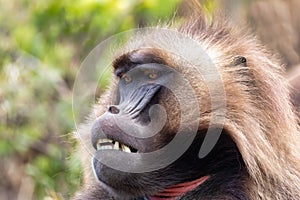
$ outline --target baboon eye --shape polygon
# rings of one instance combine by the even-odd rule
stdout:
[[[125,82],[127,84],[131,82],[132,80],[132,78],[128,75],[124,74],[122,77],[122,78]]]
[[[148,74],[148,77],[151,79],[156,79],[158,75],[156,74],[158,73],[154,73],[152,72]]]
[[[148,78],[152,79],[156,79],[158,76],[158,74],[156,70],[145,70],[144,73]]]

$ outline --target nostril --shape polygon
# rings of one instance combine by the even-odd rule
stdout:
[[[121,111],[115,106],[109,106],[108,108],[108,112],[112,113],[113,114],[117,114]]]

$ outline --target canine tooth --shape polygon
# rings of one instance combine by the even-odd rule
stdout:
[[[114,148],[114,149],[119,150],[120,148],[119,142],[115,141]]]
[[[122,151],[131,153],[131,151],[129,147],[123,144],[121,145]]]

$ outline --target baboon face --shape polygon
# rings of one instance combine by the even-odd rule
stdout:
[[[157,55],[145,52],[134,51],[117,59],[114,63],[114,71],[117,81],[116,87],[112,90],[111,99],[106,111],[94,121],[91,133],[91,141],[96,151],[93,160],[93,167],[96,177],[112,195],[124,199],[151,196],[176,197],[188,192],[201,184],[209,188],[213,188],[213,184],[219,177],[215,174],[222,174],[221,178],[226,181],[227,177],[235,176],[240,169],[240,165],[235,163],[241,163],[239,153],[234,143],[228,135],[224,132],[219,139],[218,143],[206,157],[200,159],[198,153],[206,132],[206,128],[200,129],[195,122],[195,115],[192,114],[195,110],[199,101],[186,98],[190,96],[191,91],[186,88],[187,81],[181,77],[179,72],[166,65],[163,59]],[[174,190],[171,194],[162,192],[166,188],[174,186],[185,182],[190,183]],[[185,104],[186,110],[182,111],[179,104]],[[180,120],[184,114],[185,122]],[[121,167],[116,169],[116,165]]]

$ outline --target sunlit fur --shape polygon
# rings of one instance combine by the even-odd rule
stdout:
[[[199,14],[199,16],[190,18],[177,28],[178,31],[196,40],[207,53],[217,67],[222,77],[226,94],[226,100],[227,108],[224,128],[236,144],[246,165],[248,174],[244,177],[244,184],[248,198],[254,200],[260,199],[281,200],[300,200],[300,134],[297,120],[290,102],[288,85],[284,77],[283,66],[256,40],[254,36],[237,27],[230,26],[222,17],[216,17],[209,21]],[[79,147],[84,168],[84,186],[88,189],[80,191],[75,199],[109,199],[105,191],[99,188],[91,169],[91,156],[88,151],[94,152],[90,142],[90,128],[95,116],[101,115],[113,99],[112,95],[116,84],[114,77],[109,87],[96,106],[90,120],[79,128],[77,134],[81,136]],[[199,129],[204,129],[208,127],[210,113],[208,88],[200,81],[201,77],[192,71],[191,66],[184,66],[184,62],[170,54],[159,50],[152,50],[153,54],[163,59],[167,64],[185,75],[189,80],[201,104],[202,111],[199,125]],[[235,57],[240,55],[247,59],[247,67],[235,66],[230,65]],[[143,50],[143,45],[130,44],[123,52],[132,52],[138,46]],[[159,38],[159,42],[174,44],[174,38]],[[172,108],[172,112],[166,107],[169,115],[176,115],[180,111]],[[171,102],[167,102],[164,106],[168,106]],[[156,46],[151,44],[154,49]]]

